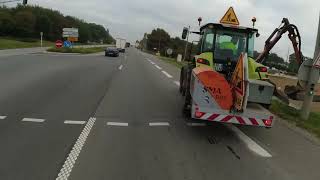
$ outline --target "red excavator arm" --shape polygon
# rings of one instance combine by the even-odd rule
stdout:
[[[301,39],[300,34],[297,27],[295,25],[291,24],[287,18],[283,18],[283,19],[279,27],[274,30],[273,32],[265,42],[265,44],[264,51],[257,57],[256,61],[260,63],[262,63],[266,58],[271,50],[280,39],[281,39],[282,35],[288,32],[288,36],[292,44],[294,51],[297,63],[301,65],[303,61],[303,57],[301,51]],[[301,86],[298,81],[297,86],[286,86],[284,90],[284,93],[276,88],[275,87],[274,95],[281,99],[282,100],[287,103],[289,103],[289,97],[293,99],[296,99],[298,93],[302,92],[304,90]],[[269,80],[270,84],[271,83],[276,87],[274,83]]]
[[[303,61],[301,50],[301,39],[300,34],[297,27],[294,25],[289,23],[289,21],[287,18],[283,18],[281,25],[273,31],[273,32],[265,42],[265,44],[264,51],[257,57],[256,61],[260,63],[262,63],[265,59],[271,50],[277,42],[281,39],[282,35],[288,32],[288,36],[292,43],[294,50],[296,59],[298,64],[301,65]]]

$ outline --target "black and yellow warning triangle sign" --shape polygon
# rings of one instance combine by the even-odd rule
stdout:
[[[237,17],[235,13],[233,8],[231,6],[225,14],[220,21],[220,23],[224,24],[239,25],[239,22]]]

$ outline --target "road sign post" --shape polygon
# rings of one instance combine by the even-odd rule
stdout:
[[[69,48],[73,45],[72,44],[71,42],[67,40],[68,41],[64,41],[63,44],[64,47]]]
[[[43,32],[40,32],[40,39],[41,47],[43,47]]]
[[[237,26],[239,25],[239,21],[237,17],[233,8],[234,7],[230,7],[222,18],[221,17],[220,23],[224,24],[237,25]]]
[[[305,95],[304,97],[304,101],[300,112],[300,116],[303,120],[307,120],[309,117],[311,106],[313,101],[314,91],[315,86],[318,82],[319,76],[319,68],[316,67],[317,64],[319,60],[318,58],[320,51],[320,15],[319,17],[318,32],[317,37],[314,55],[314,59],[313,64],[312,63],[308,73],[308,77],[309,81],[307,82]]]
[[[79,33],[78,28],[63,28],[63,33],[62,35],[65,39],[66,37],[68,41],[73,42],[77,42],[79,37]]]
[[[61,40],[57,40],[55,43],[56,48],[61,48],[63,45],[63,41]]]

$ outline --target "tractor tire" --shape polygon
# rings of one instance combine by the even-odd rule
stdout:
[[[191,96],[189,92],[188,91],[185,97],[183,108],[183,112],[184,116],[190,118],[191,116],[191,103],[192,99],[191,101]]]
[[[189,65],[185,67],[184,79],[184,83],[183,84],[184,90],[185,100],[183,108],[184,115],[187,117],[191,117],[191,111],[192,99],[190,91],[191,74],[192,70],[193,67]]]
[[[180,79],[180,94],[181,92],[182,96],[185,96],[187,88],[187,78],[188,72],[187,74],[188,68],[188,66],[184,66],[181,68]]]

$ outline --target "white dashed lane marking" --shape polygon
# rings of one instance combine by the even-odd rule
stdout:
[[[107,122],[107,126],[128,126],[128,123],[118,122]]]
[[[23,118],[22,121],[25,122],[34,122],[41,123],[45,121],[45,119],[41,119],[31,118]]]
[[[148,124],[150,125],[148,126],[169,126],[171,125],[167,122],[153,122]]]
[[[175,84],[178,86],[180,86],[180,82],[178,81],[174,81],[174,85]]]
[[[151,61],[149,62],[154,65],[155,65],[155,63]]]
[[[119,70],[122,70],[123,66],[124,65],[120,65],[119,68]]]
[[[272,157],[272,155],[260,146],[254,141],[239,129],[235,126],[231,124],[225,124],[226,127],[235,133],[238,138],[245,143],[250,150],[263,157]]]
[[[88,122],[82,131],[76,142],[63,165],[56,179],[57,180],[67,180],[70,175],[74,165],[81,151],[82,147],[83,147],[90,132],[96,120],[96,118],[90,118],[88,121]]]
[[[166,75],[168,78],[172,78],[174,76],[172,76],[168,73],[166,71],[162,71],[162,73]]]
[[[6,118],[8,116],[0,116],[0,120],[1,118],[2,120]]]
[[[162,69],[160,66],[156,65],[155,66],[156,68],[160,70]]]
[[[86,121],[76,121],[70,120],[66,120],[65,119],[64,124],[81,124],[81,125],[86,123]]]

